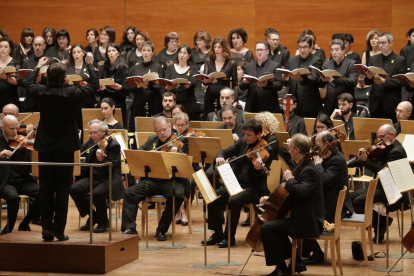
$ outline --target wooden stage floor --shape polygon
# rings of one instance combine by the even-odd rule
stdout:
[[[203,229],[202,216],[202,205],[196,206],[195,200],[192,207],[193,221],[193,234],[189,234],[188,226],[176,225],[176,243],[188,245],[183,249],[163,249],[156,251],[139,251],[139,259],[110,272],[106,275],[209,275],[229,273],[239,274],[242,266],[230,267],[221,267],[216,269],[204,270],[193,269],[190,265],[204,263],[204,251],[200,243],[203,238],[203,232],[195,232],[194,230]],[[352,259],[351,248],[351,241],[360,240],[360,232],[357,228],[342,227],[341,250],[344,275],[383,275],[387,273],[372,271],[373,266],[385,266],[385,258],[377,259],[373,262],[369,262],[369,267],[365,266],[363,261],[356,261]],[[250,254],[250,248],[243,243],[249,228],[239,226],[236,235],[236,246],[231,248],[231,261],[245,262]],[[272,272],[275,267],[266,267],[264,258],[259,256],[252,256],[242,275],[263,275]],[[170,228],[166,242],[159,242],[155,239],[156,217],[156,210],[150,210],[149,225],[149,244],[155,246],[171,244],[172,237]],[[69,236],[78,234],[78,211],[71,200],[70,205],[67,232]],[[392,213],[394,220],[390,234],[390,253],[400,253],[400,239],[398,235],[398,225],[396,219],[396,213]],[[308,270],[299,275],[334,275],[328,254],[328,265],[307,266]],[[216,246],[207,247],[208,263],[227,260],[227,249],[220,249]],[[404,259],[397,265],[403,268],[403,272],[394,272],[389,275],[414,275],[414,259]],[[0,275],[84,275],[82,274],[36,273],[0,271]],[[386,250],[385,242],[374,246],[374,252]],[[32,231],[38,233],[38,238],[41,239],[41,226],[31,225]],[[410,214],[405,211],[404,220],[407,226],[410,221]],[[21,210],[16,225],[16,230],[23,216],[23,212]],[[138,215],[138,230],[140,230],[141,209]],[[145,239],[141,238],[140,246],[145,246]],[[397,260],[390,258],[390,267]],[[114,237],[123,233],[113,231]],[[243,212],[240,221],[244,220],[246,216]],[[5,214],[1,225],[5,225]],[[99,236],[107,235],[107,233],[94,235]],[[112,227],[115,231],[115,220]],[[0,252],[0,254],[7,254],[7,252]],[[207,233],[208,238],[212,233]],[[20,260],[26,262],[31,260]]]

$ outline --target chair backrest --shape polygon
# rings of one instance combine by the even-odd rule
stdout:
[[[289,166],[285,160],[284,158],[279,155],[279,161],[281,161],[281,171],[283,172],[287,170],[290,170]]]
[[[365,106],[361,105],[357,105],[356,110],[357,108],[357,115],[360,115],[358,116],[368,118],[372,117],[370,115],[369,109]]]
[[[365,208],[365,222],[366,224],[372,223],[372,217],[373,211],[372,213],[373,207],[373,200],[374,196],[378,181],[378,177],[377,179],[370,180],[370,182],[367,193],[366,197]]]
[[[280,160],[273,160],[271,164],[270,169],[269,175],[267,178],[267,186],[270,192],[272,193],[280,184],[280,177],[281,173],[282,163]]]
[[[345,185],[344,188],[340,191],[336,207],[334,226],[334,237],[335,239],[339,237],[340,236],[341,224],[341,214],[344,203],[345,197],[346,192],[347,188]]]

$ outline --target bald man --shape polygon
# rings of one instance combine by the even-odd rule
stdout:
[[[401,126],[400,124],[401,120],[409,120],[411,114],[413,109],[413,107],[411,103],[407,101],[403,101],[399,103],[395,111],[396,113],[397,122],[394,125],[395,130],[396,128],[396,135],[398,136],[401,132]]]
[[[8,104],[3,107],[1,118],[5,117],[7,115],[11,115],[17,118],[18,120],[19,109],[16,105],[12,104]],[[18,134],[23,134],[25,135],[33,130],[34,126],[30,124],[30,125],[23,124],[19,124],[19,128],[26,128],[26,131],[23,132]]]
[[[38,216],[39,208],[37,197],[38,197],[39,187],[29,172],[28,168],[25,166],[1,165],[0,168],[0,197],[6,200],[8,207],[8,221],[6,226],[1,233],[1,235],[12,232],[17,218],[20,200],[19,195],[26,195],[36,200],[32,203],[26,216],[21,223],[18,228],[19,231],[31,231],[29,224],[34,217]],[[27,161],[27,154],[26,150],[20,150],[12,154],[13,149],[9,147],[9,142],[16,139],[19,126],[17,118],[12,115],[7,115],[3,118],[1,127],[2,133],[0,136],[0,161]]]

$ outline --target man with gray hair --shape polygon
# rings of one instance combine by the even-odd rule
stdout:
[[[207,117],[207,121],[223,121],[222,112],[222,108],[226,106],[234,106],[235,97],[234,96],[235,92],[232,88],[228,87],[226,87],[220,90],[220,104],[221,108],[219,110],[208,113]],[[244,111],[235,107],[236,118],[236,122],[237,121],[241,123],[244,123],[245,120],[244,115]]]
[[[371,159],[364,148],[360,148],[360,153],[358,158],[348,164],[348,167],[359,167],[364,166],[370,170],[374,174],[374,178],[377,176],[378,172],[384,168],[387,164],[389,162],[401,159],[407,157],[406,151],[401,144],[396,138],[396,130],[392,125],[386,124],[378,128],[377,135],[378,141],[382,141],[390,147],[388,151],[375,160]],[[361,189],[351,193],[351,197],[354,209],[357,214],[362,214],[364,213],[367,189]],[[407,193],[405,193],[402,198],[395,203],[387,207],[391,213],[401,208],[401,203],[404,203],[405,209],[409,209],[409,199]],[[379,180],[377,188],[375,192],[373,202],[381,202],[385,203],[388,202],[380,180]],[[378,234],[378,240],[381,241],[384,239],[384,235],[386,231],[386,216],[380,216]],[[373,216],[372,225],[376,234],[378,214],[376,211],[373,211]],[[391,217],[389,223],[390,226],[393,220]],[[376,237],[374,239],[375,242]]]
[[[107,134],[108,127],[105,122],[95,119],[88,123],[90,139],[81,147],[81,152],[85,151],[85,163],[101,163],[112,162],[112,200],[116,201],[122,198],[124,190],[121,173],[121,169],[120,146],[118,142]],[[102,233],[108,230],[107,204],[107,200],[109,196],[109,173],[107,167],[98,167],[93,169],[93,203],[96,209],[93,213],[93,225],[98,224],[93,230],[94,233]],[[71,186],[70,191],[70,195],[74,201],[82,218],[89,214],[90,206],[90,202],[87,195],[90,190],[90,167],[82,167],[81,176],[78,178],[76,183]],[[90,218],[79,230],[86,231],[90,230]]]
[[[407,70],[407,66],[404,57],[395,54],[392,50],[393,42],[393,38],[391,34],[385,32],[381,34],[380,32],[377,44],[381,52],[382,53],[371,57],[368,66],[371,66],[383,68],[390,78],[385,78],[375,74],[367,69],[366,74],[365,83],[373,86],[369,96],[369,109],[373,118],[387,118],[392,119],[394,124],[397,120],[396,117],[395,110],[401,99],[401,89],[405,84],[391,77],[398,74],[405,74]]]

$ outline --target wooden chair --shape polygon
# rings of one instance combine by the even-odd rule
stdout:
[[[332,266],[335,276],[337,275],[336,268],[336,258],[338,261],[339,268],[341,276],[343,275],[342,264],[340,252],[340,242],[341,220],[341,213],[343,206],[344,201],[347,187],[344,187],[344,189],[340,191],[338,199],[336,208],[334,225],[335,225],[333,232],[328,232],[324,231],[321,236],[315,239],[324,240],[325,242],[324,246],[325,258],[325,263],[327,260],[327,256],[328,246],[327,241],[330,241],[331,257]],[[292,275],[295,275],[295,270],[297,246],[301,255],[301,249],[302,239],[292,239],[292,260],[291,258]],[[334,256],[336,251],[337,256],[338,257]]]
[[[142,202],[142,206],[141,227],[141,236],[145,238],[145,215],[147,214],[148,210],[148,202],[154,202],[156,203],[157,213],[157,220],[159,223],[161,216],[161,203],[166,202],[166,198],[164,196],[160,195],[154,195],[154,196],[147,198],[145,198]],[[188,225],[189,233],[192,234],[192,227],[191,206],[191,202],[189,198],[185,197],[184,201],[186,208],[188,220]],[[173,216],[172,223],[175,223],[175,216]]]
[[[368,233],[368,241],[370,248],[372,256],[375,260],[373,248],[372,231],[372,218],[373,200],[378,181],[378,179],[374,179],[370,181],[366,198],[364,214],[354,214],[349,218],[343,218],[341,224],[344,226],[355,227],[359,227],[361,232],[361,237],[363,253],[366,266],[368,266],[368,261],[366,245],[366,230]]]

